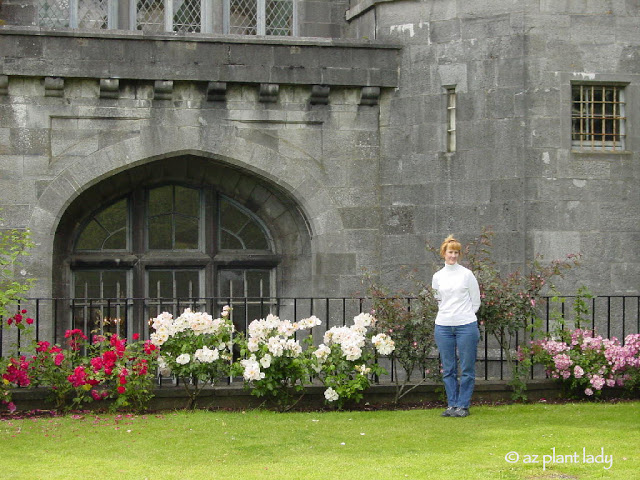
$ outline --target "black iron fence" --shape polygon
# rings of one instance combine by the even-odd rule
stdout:
[[[237,331],[245,331],[252,320],[265,317],[270,313],[294,322],[313,315],[321,319],[322,325],[313,330],[314,341],[321,342],[325,331],[334,326],[349,325],[359,312],[370,312],[373,307],[373,299],[348,297],[336,298],[209,298],[181,299],[122,298],[114,299],[55,299],[31,298],[18,305],[16,311],[23,311],[22,322],[29,318],[33,320],[29,335],[13,326],[7,328],[7,318],[1,319],[5,328],[0,328],[0,356],[30,353],[33,339],[62,344],[66,330],[81,329],[90,339],[93,334],[115,333],[130,340],[137,333],[142,340],[149,339],[151,319],[166,311],[178,316],[186,308],[207,312],[217,317],[225,305],[232,306],[232,319]],[[607,338],[617,337],[622,343],[626,335],[640,333],[640,295],[635,295],[596,296],[587,300],[588,314],[583,319],[584,326]],[[543,331],[548,332],[564,323],[566,328],[572,328],[576,319],[575,307],[578,297],[568,296],[558,300],[544,296],[538,304],[539,312],[538,323]],[[504,355],[496,339],[483,335],[478,351],[477,376],[486,380],[510,378]],[[523,330],[516,337],[513,345],[528,341],[530,333]],[[401,299],[409,309],[417,300],[411,297]],[[532,370],[532,378],[544,377],[544,372]]]

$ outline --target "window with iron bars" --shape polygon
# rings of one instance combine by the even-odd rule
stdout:
[[[626,125],[624,87],[609,85],[581,84],[572,86],[572,149],[584,151],[625,151],[625,131]]]
[[[150,32],[212,33],[221,28],[223,33],[246,35],[297,36],[297,0],[38,0],[38,22],[41,27],[50,28],[110,29],[125,28]],[[118,25],[118,18],[129,18],[129,25]],[[222,22],[214,18],[215,12],[222,12]]]

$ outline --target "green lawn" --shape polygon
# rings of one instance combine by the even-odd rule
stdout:
[[[413,479],[635,479],[640,471],[640,401],[616,404],[588,403],[553,405],[474,406],[469,418],[440,418],[441,410],[293,413],[281,414],[265,411],[229,412],[184,411],[132,416],[99,414],[72,415],[63,417],[0,421],[0,478],[37,480],[54,479],[142,479],[165,480],[177,479],[372,480]]]

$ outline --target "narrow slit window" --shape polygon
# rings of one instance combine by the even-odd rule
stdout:
[[[457,100],[455,87],[447,87],[447,139],[446,137],[447,145],[447,152],[456,152],[456,102]]]

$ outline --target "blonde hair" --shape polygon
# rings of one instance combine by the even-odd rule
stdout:
[[[450,249],[453,250],[457,250],[462,256],[462,246],[460,242],[453,237],[453,235],[449,235],[442,244],[440,248],[440,255],[444,259],[446,251]]]

